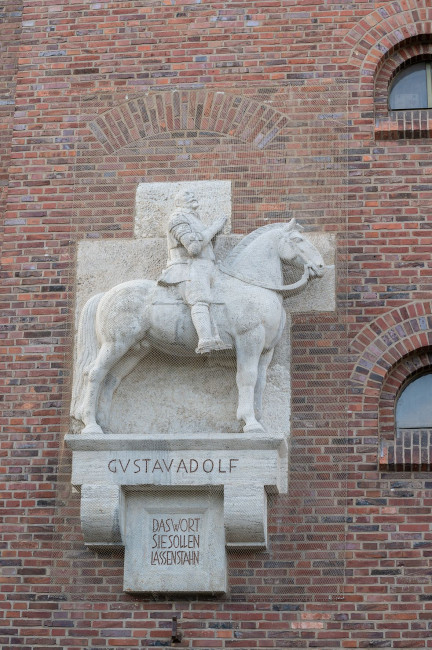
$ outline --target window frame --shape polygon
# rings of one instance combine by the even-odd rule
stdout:
[[[402,66],[397,70],[388,87],[388,110],[393,112],[394,111],[423,110],[428,110],[432,109],[432,60],[420,61],[415,61],[409,60],[407,65]],[[423,64],[425,65],[426,79],[426,85],[427,107],[414,107],[392,108],[390,105],[390,98],[393,87],[401,73],[416,65]]]
[[[410,428],[399,427],[396,418],[396,408],[400,397],[410,384],[425,375],[432,375],[432,341],[431,344],[421,348],[414,348],[410,353],[396,361],[386,374],[381,387],[378,408],[378,432],[379,438],[378,467],[380,471],[405,472],[432,472],[432,427],[425,428],[414,426]]]
[[[414,373],[410,378],[403,383],[399,390],[395,400],[394,410],[394,414],[395,432],[399,429],[403,430],[412,429],[432,429],[432,421],[430,425],[414,426],[407,427],[398,425],[398,408],[399,402],[403,394],[410,386],[423,377],[428,376],[432,376],[432,368],[424,369],[422,371]]]

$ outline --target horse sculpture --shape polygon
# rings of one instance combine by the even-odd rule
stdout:
[[[236,380],[238,389],[237,419],[244,422],[243,432],[263,431],[260,419],[267,370],[275,348],[282,335],[286,318],[282,302],[284,295],[300,291],[311,278],[323,276],[325,266],[321,254],[301,233],[301,228],[294,219],[287,224],[272,224],[259,228],[242,239],[219,267],[213,289],[212,318],[222,341],[235,350],[237,366]],[[167,288],[148,280],[135,280],[118,284],[108,291],[91,297],[84,306],[78,329],[76,374],[70,415],[84,423],[83,434],[101,434],[106,427],[113,394],[120,383],[152,349],[180,357],[196,356],[197,337],[188,308],[179,297],[176,287]],[[290,285],[284,285],[282,263],[290,263],[303,268],[302,279]]]

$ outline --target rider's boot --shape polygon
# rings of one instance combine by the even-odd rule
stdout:
[[[231,349],[232,346],[224,343],[218,334],[214,337],[212,327],[209,309],[209,305],[206,303],[200,302],[195,304],[191,308],[191,315],[193,323],[198,335],[199,340],[198,345],[195,351],[198,353],[206,353],[217,350]]]

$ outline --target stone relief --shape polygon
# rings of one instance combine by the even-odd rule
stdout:
[[[238,392],[237,419],[243,423],[244,432],[263,432],[260,422],[267,370],[275,348],[282,335],[286,319],[282,296],[298,293],[309,281],[324,274],[325,266],[320,251],[301,233],[302,229],[293,218],[288,224],[269,224],[244,237],[227,256],[222,264],[216,264],[212,240],[223,227],[227,218],[221,216],[211,224],[204,225],[198,213],[198,203],[192,191],[183,189],[176,195],[175,208],[167,223],[168,265],[157,281],[138,279],[118,284],[108,291],[95,295],[86,302],[79,322],[77,342],[77,357],[71,415],[84,424],[83,434],[101,434],[106,430],[113,396],[123,379],[153,350],[184,359],[207,353],[225,355],[232,349],[236,359],[236,380]],[[288,285],[283,284],[283,263],[298,265],[304,270],[301,280]]]
[[[224,593],[227,589],[227,549],[265,549],[267,545],[267,495],[288,492],[288,443],[290,424],[290,351],[288,319],[295,312],[329,311],[334,308],[334,235],[314,232],[305,237],[297,221],[265,225],[243,238],[230,233],[231,199],[230,181],[212,181],[141,184],[137,187],[135,209],[135,238],[79,242],[77,264],[77,330],[71,429],[65,440],[73,453],[71,482],[81,494],[81,528],[86,545],[95,548],[125,547],[124,590],[133,593]]]

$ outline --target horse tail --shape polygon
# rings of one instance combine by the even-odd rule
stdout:
[[[96,358],[99,351],[99,346],[96,333],[95,322],[96,312],[100,301],[105,293],[99,293],[89,299],[86,303],[80,317],[76,342],[76,349],[73,378],[73,387],[70,412],[71,416],[79,420],[81,419],[81,413],[80,404],[87,381],[88,370]]]

